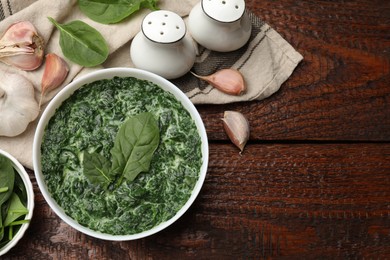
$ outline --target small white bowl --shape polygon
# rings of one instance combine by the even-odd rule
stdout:
[[[39,188],[48,204],[59,217],[68,224],[77,230],[83,233],[96,238],[113,241],[123,241],[139,239],[156,233],[164,229],[173,223],[185,213],[195,200],[200,191],[205,179],[208,165],[208,158],[209,154],[208,145],[208,141],[205,128],[202,120],[198,112],[193,104],[183,92],[169,81],[157,75],[150,72],[138,69],[126,68],[112,68],[110,69],[105,69],[90,73],[75,80],[58,93],[46,108],[38,124],[35,135],[33,145],[33,160],[34,170]],[[57,108],[79,88],[85,84],[94,82],[98,80],[106,79],[110,79],[116,76],[121,77],[134,77],[143,80],[147,80],[156,84],[165,90],[173,94],[183,105],[190,114],[196,124],[202,142],[201,147],[203,163],[200,170],[199,177],[190,197],[183,207],[169,220],[160,224],[149,230],[140,233],[128,235],[114,235],[102,233],[83,226],[66,214],[53,198],[48,190],[41,168],[41,161],[40,159],[41,153],[40,149],[43,135],[46,127],[50,119],[54,114]]]
[[[21,178],[26,188],[27,196],[27,204],[28,214],[24,218],[30,220],[29,222],[22,225],[11,241],[4,246],[5,247],[0,248],[0,256],[6,254],[11,248],[15,246],[25,233],[30,224],[32,218],[34,206],[34,194],[32,184],[30,180],[29,176],[25,169],[13,156],[6,152],[0,149],[0,154],[8,158],[11,162],[14,168]]]

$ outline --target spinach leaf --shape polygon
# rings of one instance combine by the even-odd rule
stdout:
[[[117,185],[120,185],[124,178],[132,182],[141,172],[145,172],[149,170],[152,157],[159,144],[160,138],[159,126],[151,113],[146,112],[137,115],[126,120],[120,127],[114,141],[114,145],[111,150],[112,160],[112,164],[103,156],[97,153],[92,153],[84,152],[83,167],[83,173],[92,184],[99,185],[106,189],[119,176]]]
[[[8,208],[9,210],[10,200],[8,200],[2,204],[0,208],[0,219],[3,215],[5,219],[6,215],[7,217]],[[1,243],[4,236],[5,230],[5,226],[2,224],[3,220],[1,219],[0,220],[2,226],[0,228],[0,241]],[[1,249],[1,244],[0,247]]]
[[[160,138],[160,134],[158,124],[151,113],[145,112],[130,118],[121,126],[114,142],[114,146],[111,151],[113,159],[112,166],[112,171],[121,174],[120,181],[124,177],[131,182],[142,172],[148,171],[151,163],[152,157],[159,144]]]
[[[107,43],[101,34],[97,30],[85,23],[79,20],[73,21],[67,24],[58,24],[53,18],[49,17],[48,18],[60,32],[60,44],[62,51],[66,58],[80,65],[87,67],[92,67],[102,63],[108,58],[109,50]]]
[[[15,177],[15,173],[12,164],[10,160],[4,156],[0,155],[0,187],[4,191],[0,193],[0,210],[2,206],[10,197],[13,191]],[[1,209],[0,211],[0,228],[4,227],[3,226],[3,220],[2,211]]]
[[[7,243],[3,243],[2,241],[4,236],[4,227],[1,227],[0,230],[0,248],[1,248]]]
[[[10,200],[10,205],[8,210],[7,215],[5,219],[4,224],[5,228],[7,226],[13,225],[11,224],[20,217],[21,217],[27,214],[28,213],[28,209],[23,205],[20,199],[16,193],[12,193]]]
[[[8,201],[4,202],[0,209],[1,209],[0,215],[3,216],[4,219],[7,215],[8,210],[10,205],[10,200],[6,200]]]
[[[14,191],[19,197],[22,202],[26,207],[27,203],[27,193],[26,188],[22,179],[19,174],[15,174]]]
[[[17,232],[18,228],[17,226],[15,230],[12,226],[16,226],[20,225],[25,222],[15,221],[24,215],[28,214],[28,209],[24,206],[17,194],[13,190],[20,190],[21,195],[26,187],[21,188],[19,182],[22,182],[21,178],[16,174],[11,161],[7,158],[1,155],[0,156],[0,248],[7,244],[13,237],[14,231]],[[8,236],[4,235],[8,232]]]
[[[100,23],[107,24],[118,23],[132,14],[142,8],[148,8],[152,10],[157,10],[157,4],[158,0],[78,0],[78,4],[81,11],[91,19],[95,21]]]
[[[110,169],[111,165],[109,161],[103,156],[96,152],[91,154],[87,152],[84,152],[83,167],[83,173],[92,184],[98,185],[102,185],[102,187],[106,189],[112,181],[112,177],[110,175]]]

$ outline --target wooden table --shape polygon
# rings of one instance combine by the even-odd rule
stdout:
[[[52,212],[39,191],[34,175],[30,172],[36,194],[36,207],[32,224],[22,241],[4,259],[53,259],[269,259],[385,259],[390,257],[390,4],[387,0],[334,1],[300,0],[252,0],[247,2],[247,7],[274,28],[304,56],[304,60],[277,93],[263,101],[211,106],[198,106],[206,127],[210,143],[210,158],[208,174],[203,189],[190,210],[174,224],[160,233],[138,241],[122,242],[103,241],[86,236],[67,225]],[[237,110],[246,115],[251,123],[251,138],[243,155],[231,144],[223,130],[220,119],[225,110]]]

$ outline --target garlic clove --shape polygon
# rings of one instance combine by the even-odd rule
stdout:
[[[39,105],[40,108],[42,101],[42,99],[47,92],[53,90],[61,85],[67,77],[69,70],[67,63],[60,57],[53,53],[46,54],[46,59],[44,72],[42,77],[41,86],[41,95]]]
[[[42,64],[42,60],[41,56],[38,56],[34,54],[24,55],[19,54],[19,55],[5,57],[1,57],[0,60],[6,64],[9,65],[14,66],[22,70],[29,71],[31,71],[37,69]]]
[[[14,66],[23,70],[33,70],[37,68],[42,64],[44,52],[44,42],[37,32],[35,28],[29,21],[23,21],[12,24],[3,34],[0,39],[0,61],[10,65]]]
[[[20,21],[22,22],[18,22],[11,24],[3,34],[0,39],[0,44],[6,46],[11,46],[16,43],[25,43],[22,45],[31,44],[31,40],[33,36],[37,34],[35,27],[30,22],[26,21]]]
[[[244,148],[246,144],[249,139],[250,133],[250,127],[249,122],[245,116],[242,113],[234,111],[225,111],[224,113],[224,117],[222,120],[225,131],[232,142],[234,144],[239,148],[241,152],[239,153],[243,152]]]
[[[227,94],[233,95],[237,95],[237,96],[242,94],[246,91],[246,87],[244,79],[242,74],[238,70],[232,69],[223,69],[218,71],[213,74],[206,76],[202,76],[198,75],[191,71],[194,76],[207,82],[214,87]]]

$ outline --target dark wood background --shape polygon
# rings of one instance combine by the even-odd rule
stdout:
[[[211,106],[197,106],[205,123],[210,143],[210,158],[208,174],[202,191],[189,211],[178,221],[162,232],[141,240],[126,242],[111,242],[94,239],[74,230],[58,218],[50,209],[39,191],[34,175],[30,172],[36,195],[36,207],[31,225],[24,238],[4,259],[267,259],[389,259],[390,255],[390,12],[390,0],[363,0],[357,1],[321,0],[253,0],[246,1],[248,8],[274,28],[303,55],[304,59],[291,77],[276,94],[263,101]],[[228,140],[220,121],[225,110],[235,110],[247,115],[251,125],[251,137],[243,156]]]

